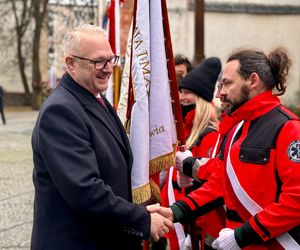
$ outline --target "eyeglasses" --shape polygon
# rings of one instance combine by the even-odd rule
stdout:
[[[217,83],[217,90],[220,91],[222,89],[223,85],[219,80]]]
[[[83,60],[89,61],[92,64],[94,64],[94,68],[97,70],[100,70],[106,67],[107,63],[109,63],[112,67],[117,65],[116,64],[118,63],[119,57],[118,55],[114,55],[113,58],[107,59],[92,60],[87,58],[81,57],[74,55],[72,55],[72,57],[77,58]]]

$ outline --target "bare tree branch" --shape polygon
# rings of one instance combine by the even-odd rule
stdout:
[[[32,12],[32,8],[31,4],[29,0],[11,0],[13,15],[14,15],[16,26],[15,24],[15,29],[17,36],[17,54],[19,65],[20,74],[24,89],[27,100],[28,102],[30,99],[30,92],[28,84],[28,80],[26,74],[26,58],[23,54],[23,45],[24,35],[30,23]]]

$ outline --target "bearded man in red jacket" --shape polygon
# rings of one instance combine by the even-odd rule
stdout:
[[[169,208],[154,206],[147,208],[152,212],[156,211],[176,222],[185,222],[210,211],[224,202],[226,206],[226,227],[220,231],[219,236],[213,243],[212,247],[219,250],[258,249],[300,249],[300,123],[299,118],[281,104],[278,95],[283,95],[286,90],[286,79],[292,62],[284,48],[276,48],[267,55],[262,51],[251,49],[239,50],[230,55],[224,68],[220,89],[220,98],[227,116],[222,119],[220,126],[220,132],[223,138],[221,143],[218,158],[214,159],[205,158],[197,159],[190,157],[186,158],[187,153],[177,154],[177,169],[190,177],[201,179],[200,169],[204,166],[212,168],[214,172],[203,186],[175,203]]]

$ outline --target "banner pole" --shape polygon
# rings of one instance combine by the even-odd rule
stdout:
[[[179,142],[179,146],[184,145],[185,145],[185,142],[183,126],[183,122],[180,103],[179,98],[177,83],[174,58],[172,48],[171,36],[169,27],[169,23],[167,11],[167,8],[165,0],[162,0],[162,9],[163,23],[165,39],[166,49],[167,63],[169,75],[172,103],[173,111],[175,119],[176,126],[177,136]]]
[[[162,11],[165,39],[167,59],[167,62],[169,74],[170,84],[172,100],[173,112],[175,117],[177,136],[178,142],[179,140],[180,151],[186,151],[183,123],[181,108],[180,104],[177,84],[174,58],[172,48],[171,36],[170,32],[167,8],[165,0],[162,0]],[[192,244],[192,250],[199,250],[199,238],[196,233],[196,226],[193,220],[189,225],[190,232]],[[185,189],[186,195],[190,190]]]

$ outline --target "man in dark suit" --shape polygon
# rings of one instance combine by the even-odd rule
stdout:
[[[66,70],[60,84],[45,102],[42,107],[33,132],[32,139],[34,166],[33,180],[35,188],[34,218],[31,249],[79,250],[86,249],[90,250],[101,249],[137,249],[140,245],[140,239],[147,239],[151,236],[154,240],[158,240],[173,225],[170,221],[158,214],[149,214],[145,207],[132,204],[131,183],[131,168],[133,159],[128,140],[125,132],[120,121],[112,107],[101,93],[107,89],[109,78],[112,72],[112,67],[117,63],[118,57],[114,55],[102,29],[91,25],[82,25],[67,33],[64,40],[64,47]]]

